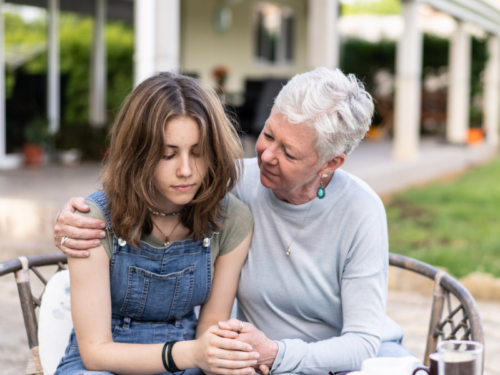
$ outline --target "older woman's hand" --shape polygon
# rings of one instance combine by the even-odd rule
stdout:
[[[89,256],[89,249],[99,246],[100,242],[99,238],[103,238],[105,235],[104,229],[106,224],[100,220],[82,216],[75,213],[76,210],[83,212],[89,212],[89,207],[86,203],[84,198],[71,198],[63,207],[60,212],[56,221],[54,229],[54,244],[64,253],[69,256],[77,258],[85,257]],[[68,239],[62,244],[63,237],[68,237]]]
[[[259,367],[258,368],[262,374],[266,375],[272,367],[278,351],[278,344],[276,341],[268,339],[266,335],[251,324],[247,322],[244,322],[243,327],[239,331],[241,321],[236,319],[231,319],[225,322],[219,322],[218,326],[221,329],[234,331],[239,333],[236,339],[251,345],[254,351],[258,352],[260,355],[258,362]]]

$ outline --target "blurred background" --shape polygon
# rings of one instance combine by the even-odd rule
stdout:
[[[58,210],[71,196],[86,196],[98,188],[101,163],[108,146],[107,135],[123,100],[134,86],[157,71],[174,71],[201,79],[216,90],[239,131],[247,157],[255,156],[254,145],[281,87],[295,75],[323,65],[357,75],[376,101],[376,111],[371,128],[362,144],[349,156],[344,169],[364,179],[383,199],[388,215],[391,252],[407,255],[447,270],[469,289],[480,304],[487,343],[486,374],[500,374],[500,361],[493,353],[500,351],[500,160],[498,155],[500,112],[500,0],[268,0],[17,0],[0,2],[0,146],[0,262],[20,256],[58,251],[52,243],[52,226]],[[406,329],[405,344],[421,357],[427,330],[432,286],[409,276],[391,271],[388,313]],[[13,280],[0,280],[0,374],[22,373],[27,357],[26,338]]]

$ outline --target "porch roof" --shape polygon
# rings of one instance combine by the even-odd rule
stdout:
[[[133,22],[134,6],[134,0],[107,0],[107,18],[112,19],[120,20],[128,22]],[[60,0],[60,11],[68,11],[85,14],[94,15],[95,13],[95,1],[69,0]],[[47,8],[47,0],[9,0],[5,2],[20,5],[26,5]]]
[[[478,0],[419,0],[420,2],[425,3],[438,10],[448,14],[458,19],[475,24],[491,34],[500,35],[500,5],[493,5],[492,1]]]

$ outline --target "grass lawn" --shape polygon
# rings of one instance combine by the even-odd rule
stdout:
[[[489,164],[472,170],[451,181],[436,182],[421,188],[414,188],[395,196],[386,206],[388,218],[390,248],[391,252],[409,256],[433,265],[446,268],[452,275],[459,278],[476,271],[492,274],[496,277],[500,277],[500,156]]]

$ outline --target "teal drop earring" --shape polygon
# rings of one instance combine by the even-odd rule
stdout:
[[[317,190],[317,197],[320,199],[324,199],[326,195],[325,189],[324,188],[322,184],[322,177],[320,179],[320,186]],[[323,177],[326,177],[327,175],[326,173]]]

